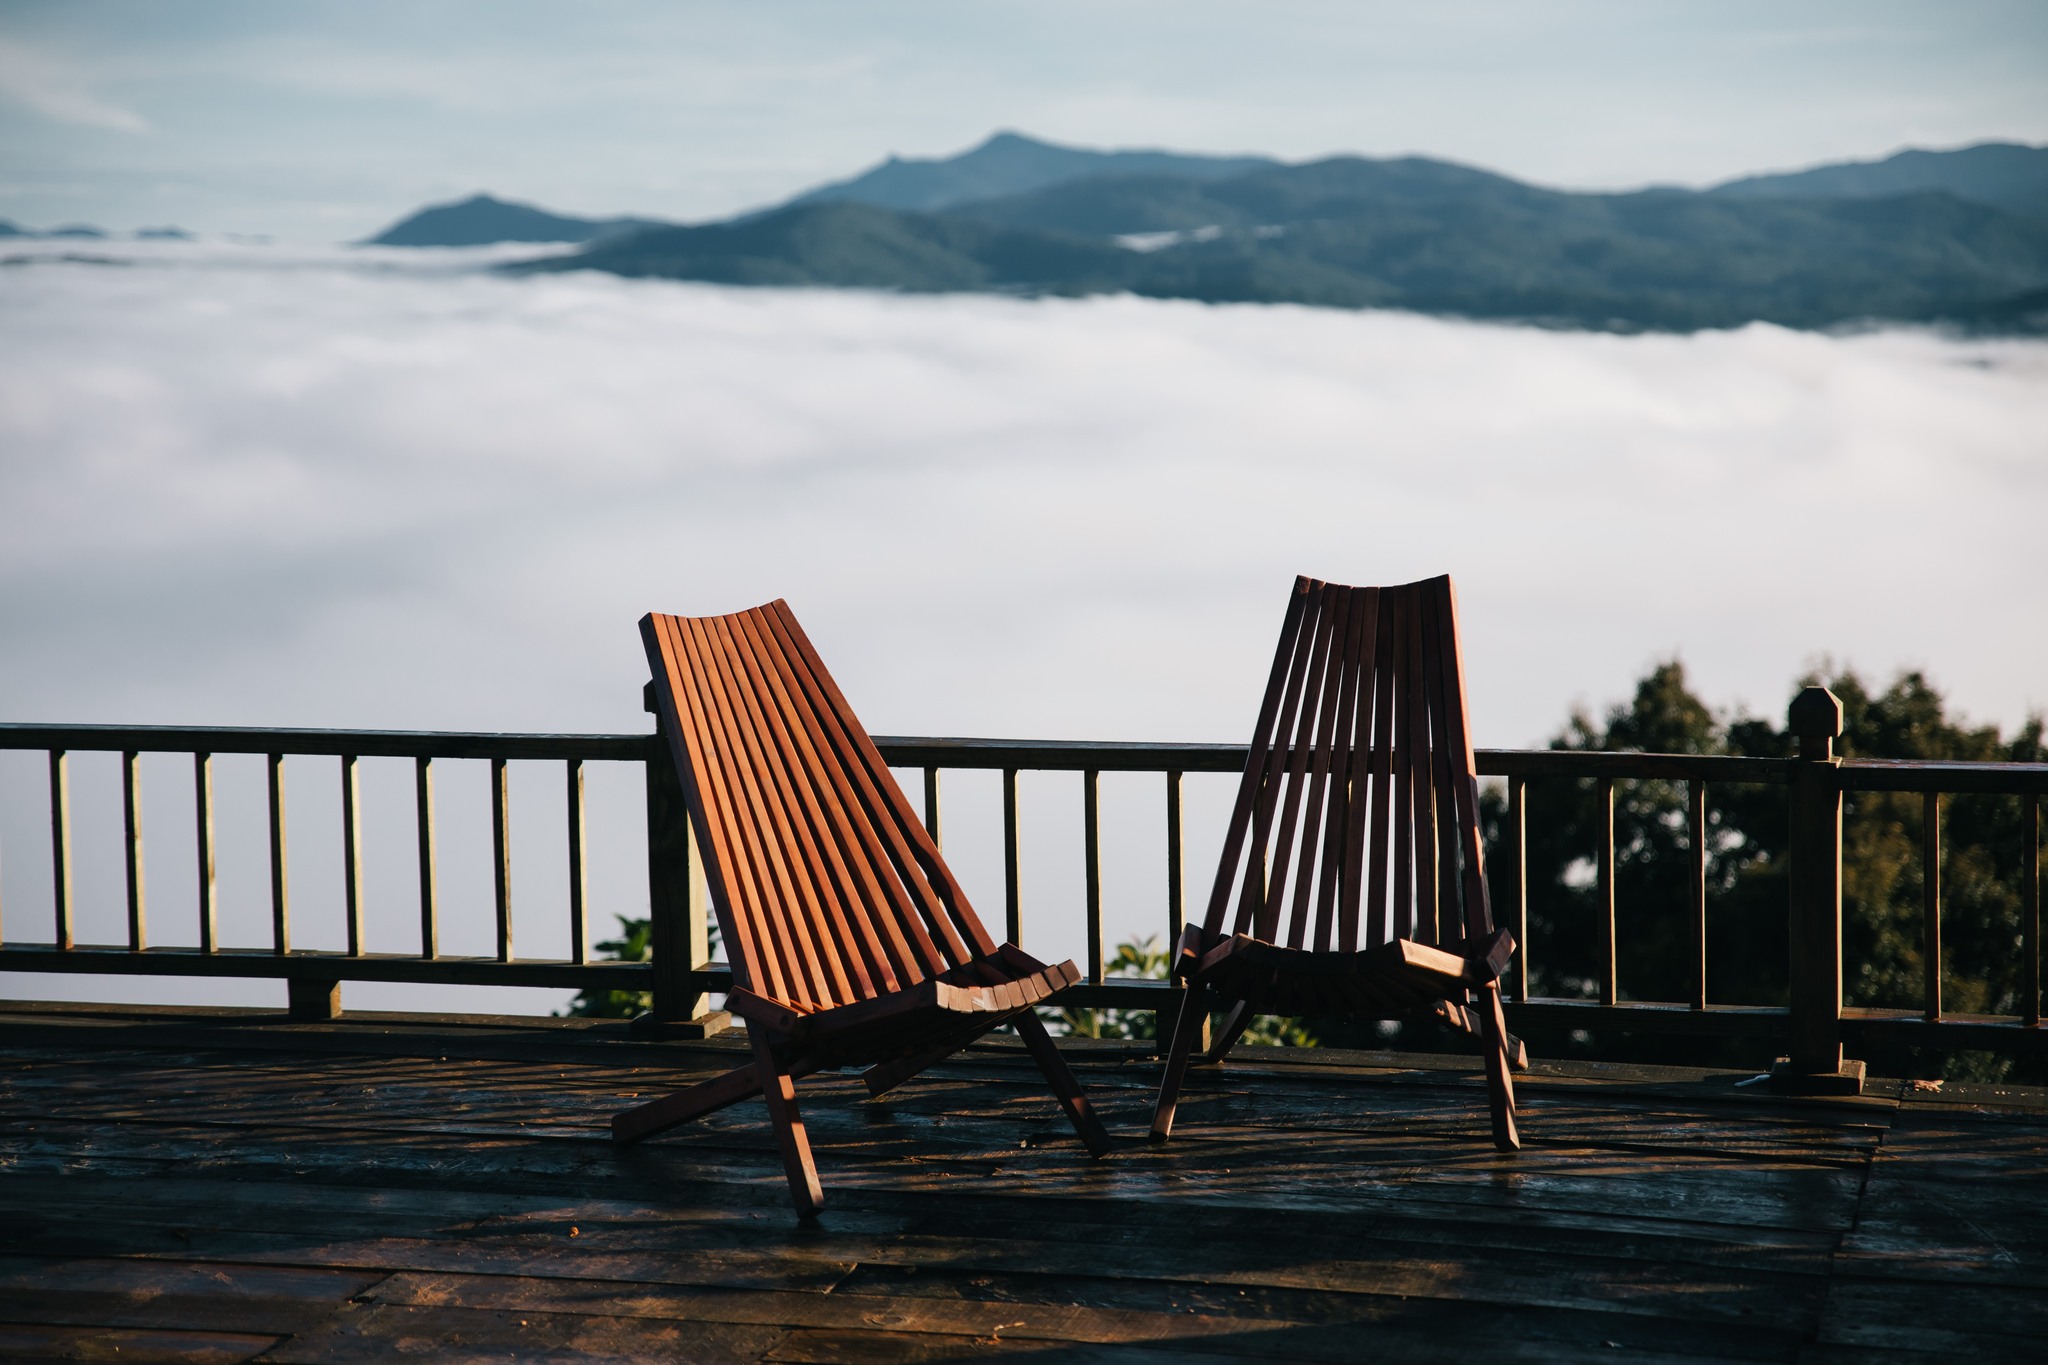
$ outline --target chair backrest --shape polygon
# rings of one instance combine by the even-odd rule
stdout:
[[[1294,948],[1354,951],[1398,938],[1448,945],[1493,932],[1478,827],[1478,789],[1466,715],[1454,586],[1446,576],[1394,587],[1347,587],[1300,577],[1294,586],[1205,921],[1210,933],[1235,932]]]
[[[893,776],[785,603],[779,601],[727,616],[695,618],[651,614],[640,621],[665,731],[683,778],[686,800],[736,984],[804,1013],[889,994],[996,948]]]

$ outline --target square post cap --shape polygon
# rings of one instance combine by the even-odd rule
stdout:
[[[1812,686],[1801,689],[1787,708],[1789,728],[1799,741],[1801,758],[1811,761],[1831,761],[1834,757],[1832,745],[1843,729],[1843,709],[1840,699],[1825,687]]]

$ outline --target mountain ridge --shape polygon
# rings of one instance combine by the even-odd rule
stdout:
[[[1944,150],[1907,148],[1878,160],[1828,163],[1795,171],[1749,175],[1709,186],[1705,193],[1743,197],[1801,197],[1874,198],[1930,190],[1944,190],[1966,200],[1983,203],[2027,216],[2048,217],[2048,148],[1993,141]]]
[[[954,159],[892,162],[768,209],[705,225],[562,218],[528,206],[479,199],[441,208],[516,210],[529,231],[576,232],[580,251],[505,268],[527,273],[577,269],[732,284],[1065,295],[1117,292],[1218,302],[1284,302],[1337,307],[1378,307],[1586,328],[1688,330],[1763,321],[1798,327],[1947,319],[1989,330],[2038,331],[2048,279],[2048,216],[2031,216],[1957,192],[1988,183],[2012,189],[1988,164],[2048,165],[2048,150],[2001,144],[1972,150],[1959,171],[1934,153],[1732,181],[1706,190],[1658,187],[1621,193],[1557,190],[1436,158],[1338,156],[1302,163],[1161,153],[1093,153],[1001,133]],[[1005,192],[968,199],[946,197],[993,184]],[[877,199],[933,201],[936,209],[872,202]]]

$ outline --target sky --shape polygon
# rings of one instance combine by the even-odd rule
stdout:
[[[1337,153],[1436,155],[1567,188],[1709,183],[1746,173],[1992,139],[2048,142],[2048,7],[2030,0],[1707,3],[1481,0],[1442,4],[1053,0],[947,3],[620,4],[394,0],[277,4],[262,0],[5,0],[0,5],[0,215],[39,229],[81,220],[120,230],[163,224],[319,243],[362,239],[419,205],[486,190],[568,211],[707,219],[771,202],[884,157],[951,155],[1006,127],[1073,144],[1266,153],[1299,160]]]

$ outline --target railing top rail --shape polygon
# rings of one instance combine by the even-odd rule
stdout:
[[[874,740],[887,761],[896,766],[959,768],[1124,771],[1242,772],[1248,750],[1243,744],[1152,742],[1117,742],[878,736]]]
[[[334,755],[377,757],[641,761],[655,742],[651,734],[458,732],[255,727],[0,723],[0,749]],[[1241,744],[880,736],[875,741],[886,759],[897,767],[1237,773],[1248,750]],[[1788,758],[1542,749],[1480,749],[1474,754],[1480,775],[1515,777],[1601,777],[1783,784],[1797,761]],[[2048,794],[2048,763],[1851,759],[1838,765],[1840,785],[1847,790]]]
[[[0,724],[0,749],[57,749],[87,751],[187,752],[454,758],[645,760],[654,737],[647,734],[565,734],[232,727]]]
[[[1849,759],[1839,766],[1839,782],[1845,790],[2048,795],[2048,763]]]
[[[1479,775],[1518,777],[1610,777],[1626,779],[1705,780],[1742,783],[1783,784],[1789,780],[1793,761],[1783,758],[1614,751],[1555,750],[1480,750],[1474,753]]]
[[[1241,772],[1248,751],[1245,745],[1212,743],[1064,741],[878,736],[875,743],[890,763],[906,767],[1128,771]],[[1757,783],[1787,782],[1792,761],[1780,758],[1562,750],[1480,749],[1474,757],[1481,776],[1540,776],[1699,779]]]

